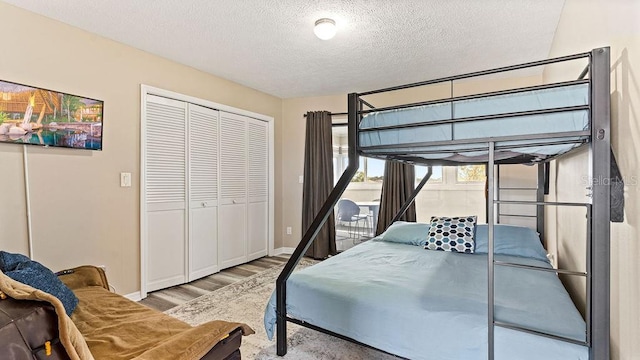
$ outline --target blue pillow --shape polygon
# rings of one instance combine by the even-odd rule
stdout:
[[[70,316],[78,304],[78,300],[74,293],[65,285],[59,279],[52,271],[39,263],[31,260],[27,257],[20,254],[16,254],[0,251],[0,270],[6,275],[14,280],[50,294],[58,298],[62,303],[68,316]]]
[[[548,262],[545,249],[543,247],[537,232],[529,228],[509,225],[496,225],[494,227],[494,254],[498,254],[509,255],[532,258]],[[475,253],[488,253],[488,225],[485,224],[476,226],[475,235]]]
[[[384,233],[380,235],[380,240],[391,242],[419,246],[424,246],[426,243],[429,231],[431,225],[426,223],[405,222],[401,221],[397,221],[390,225]]]

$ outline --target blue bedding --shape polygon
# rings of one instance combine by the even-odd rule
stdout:
[[[477,139],[491,137],[582,131],[589,129],[589,118],[588,109],[568,112],[543,114],[520,117],[509,117],[500,119],[478,120],[451,124],[427,125],[419,127],[360,132],[360,145],[367,154],[403,152],[408,148],[393,150],[367,150],[366,146],[409,144],[413,143]],[[461,118],[564,107],[587,105],[589,101],[589,84],[576,85],[537,90],[429,105],[371,113],[364,117],[360,124],[360,129],[451,119]],[[579,145],[574,144],[527,146],[541,141],[539,139],[498,142],[497,146],[504,145],[519,146],[510,150],[515,153],[543,155],[547,156],[562,154]],[[457,150],[459,155],[470,157],[482,156],[487,151],[464,151],[473,148],[477,148],[477,144],[461,144],[457,145],[412,147],[408,150]],[[446,152],[418,155],[428,159],[450,158],[452,154]],[[569,141],[577,138],[562,138]]]
[[[411,359],[487,359],[487,254],[465,254],[427,250],[417,246],[374,239],[310,267],[293,273],[287,283],[287,311],[289,316],[324,328],[394,354]],[[496,266],[495,283],[496,302],[495,310],[496,320],[518,324],[582,341],[585,341],[585,323],[556,275],[552,273]],[[503,328],[495,327],[495,359],[559,359],[588,359],[588,348],[581,346]],[[275,331],[275,293],[267,305],[265,315],[265,327],[268,335],[271,339]],[[496,255],[497,260],[550,267],[546,261],[512,255]]]

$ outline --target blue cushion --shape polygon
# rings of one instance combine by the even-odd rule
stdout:
[[[474,253],[474,232],[477,216],[465,216],[463,217],[432,217],[430,228],[425,249],[465,253]]]
[[[547,262],[546,252],[542,245],[538,233],[529,228],[509,225],[496,225],[494,227],[494,254],[500,254],[517,256],[533,258]],[[484,224],[476,226],[475,237],[476,253],[488,253],[488,225]]]
[[[74,311],[78,303],[78,300],[74,293],[63,283],[59,279],[52,271],[39,263],[31,260],[27,257],[20,254],[16,254],[0,251],[0,270],[6,275],[14,280],[50,294],[58,298],[62,303],[68,316]]]
[[[390,225],[387,229],[379,238],[384,241],[420,246],[425,246],[429,230],[431,224],[410,222],[397,221]]]

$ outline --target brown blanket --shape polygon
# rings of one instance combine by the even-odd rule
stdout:
[[[109,358],[114,360],[135,359],[171,359],[181,360],[200,359],[217,343],[238,327],[242,328],[244,334],[254,333],[251,329],[242,324],[219,321],[210,322],[194,327],[160,312],[153,310],[99,287],[87,287],[74,290],[80,302],[72,317],[73,321],[84,336],[91,351],[97,359]]]
[[[253,330],[244,324],[221,321],[214,321],[193,327],[181,321],[110,292],[103,272],[99,269],[89,266],[75,268],[73,274],[60,277],[74,292],[80,301],[71,318],[67,317],[59,300],[53,296],[14,281],[3,274],[0,277],[0,289],[8,295],[17,299],[31,299],[47,301],[53,304],[59,319],[61,341],[73,360],[109,359],[118,360],[192,360],[199,359],[235,329],[241,328],[245,335],[252,334]]]

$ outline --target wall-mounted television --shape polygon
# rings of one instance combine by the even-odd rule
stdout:
[[[103,101],[30,86],[6,81],[0,81],[0,142],[7,143],[26,144],[96,150],[102,150],[102,139]]]

